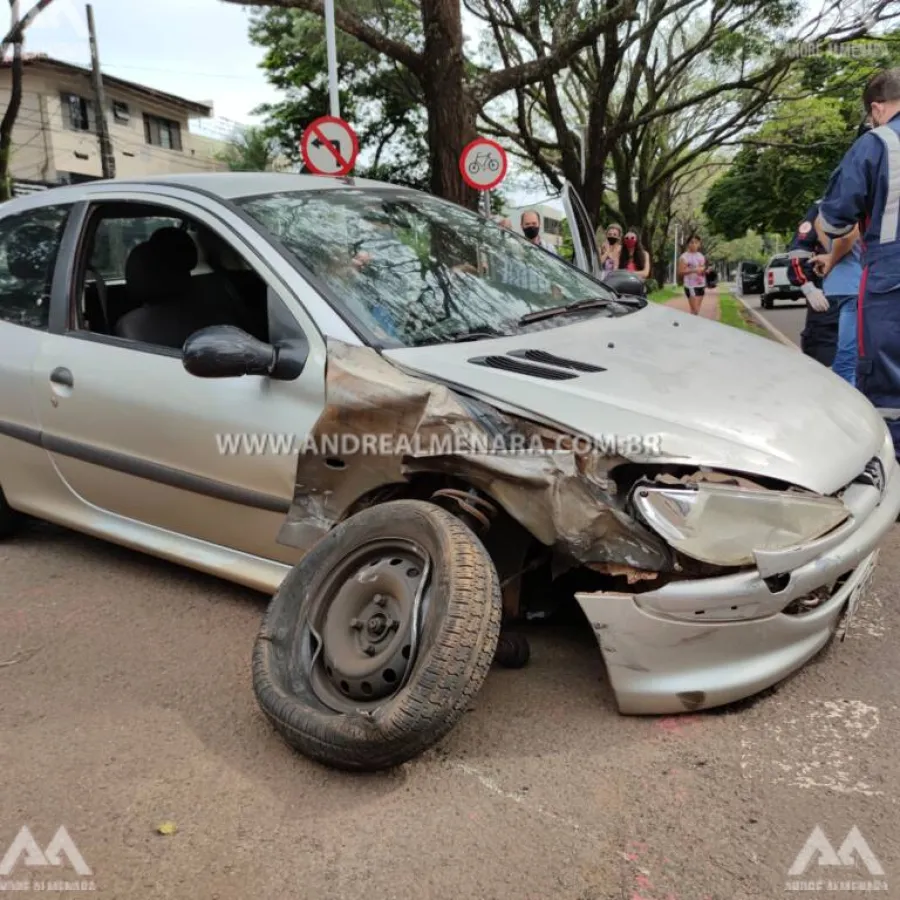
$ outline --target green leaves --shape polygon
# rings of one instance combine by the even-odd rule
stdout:
[[[338,28],[336,35],[341,116],[354,124],[360,139],[361,158],[356,172],[365,177],[374,177],[419,187],[427,181],[427,151],[422,91],[417,81],[408,71]],[[293,10],[272,9],[254,14],[250,32],[251,41],[267,49],[262,66],[271,84],[285,92],[285,100],[260,107],[256,112],[267,117],[268,130],[274,135],[284,155],[295,162],[299,160],[299,141],[308,123],[329,112],[326,50],[323,18],[314,14]],[[422,42],[418,8],[409,0],[354,0],[353,14],[388,36],[400,39],[414,47]]]

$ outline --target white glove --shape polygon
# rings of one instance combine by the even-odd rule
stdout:
[[[830,305],[828,300],[822,291],[810,282],[806,282],[801,287],[801,291],[804,295],[809,305],[814,311],[821,312],[828,310]]]

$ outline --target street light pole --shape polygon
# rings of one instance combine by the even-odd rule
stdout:
[[[340,117],[337,66],[334,0],[325,0],[324,4],[325,14],[326,44],[328,64],[328,73],[330,104],[330,115],[334,117]]]

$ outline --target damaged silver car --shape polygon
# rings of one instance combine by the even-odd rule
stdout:
[[[814,656],[853,614],[871,581],[880,541],[900,512],[900,478],[885,423],[860,393],[803,355],[756,336],[617,293],[600,280],[593,230],[575,195],[564,196],[574,241],[574,266],[459,206],[407,189],[358,180],[247,173],[88,183],[5,203],[0,225],[0,534],[12,535],[26,515],[38,516],[274,594],[253,653],[253,685],[263,712],[292,745],[316,760],[345,769],[382,769],[413,758],[452,729],[494,663],[523,664],[528,647],[508,629],[524,617],[544,615],[575,598],[596,636],[619,709],[626,714],[691,712],[733,702],[777,683]]]

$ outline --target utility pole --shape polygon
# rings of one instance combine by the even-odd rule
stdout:
[[[94,99],[94,115],[100,149],[103,177],[108,179],[115,178],[115,158],[108,130],[105,95],[101,73],[92,4],[86,5],[92,63],[92,75]]]

